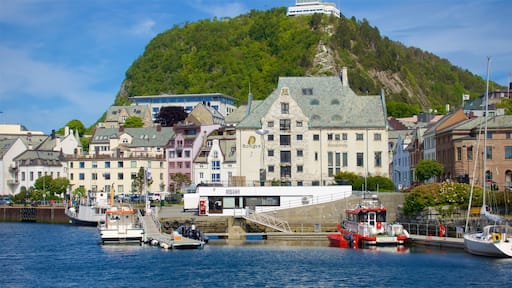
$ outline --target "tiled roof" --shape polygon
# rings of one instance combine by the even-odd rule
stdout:
[[[174,134],[172,127],[160,127],[161,131],[157,131],[158,127],[152,127],[148,128],[125,128],[120,133],[120,129],[116,128],[98,128],[95,132],[91,139],[91,144],[108,143],[112,137],[119,138],[119,135],[126,133],[130,135],[133,139],[131,144],[123,144],[129,147],[161,147],[166,146],[168,141]]]
[[[243,128],[251,128],[253,129],[261,127],[260,121],[267,114],[272,104],[278,99],[282,87],[288,87],[290,95],[298,104],[309,121],[309,127],[314,128],[346,127],[346,128],[369,127],[386,127],[386,120],[381,96],[357,96],[349,86],[342,86],[341,80],[337,77],[280,77],[277,88],[265,99],[261,105],[257,106],[251,114],[240,122],[236,127]]]

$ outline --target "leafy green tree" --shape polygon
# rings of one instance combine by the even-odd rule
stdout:
[[[72,193],[72,196],[75,198],[81,198],[86,197],[86,192],[84,187],[80,186],[80,187],[75,188]]]
[[[143,191],[144,193],[145,174],[145,170],[147,170],[143,167],[140,167],[138,172],[132,183],[133,191],[138,192],[136,193],[142,194]],[[146,178],[146,183],[147,187],[150,187],[153,182],[153,178]]]
[[[56,193],[57,194],[61,194],[66,193],[67,189],[69,188],[70,182],[68,178],[64,177],[60,177],[52,180],[51,186],[52,192]]]
[[[182,190],[183,186],[188,185],[190,185],[191,181],[187,174],[186,175],[182,173],[177,173],[171,176],[171,180],[173,181],[174,187],[174,191],[177,192],[182,192]]]
[[[126,119],[124,123],[124,127],[129,128],[140,128],[144,126],[144,122],[143,121],[140,117],[135,116],[131,116],[127,118]]]
[[[351,172],[339,172],[334,175],[334,180],[337,185],[355,185],[353,184],[357,181],[358,177],[355,173]]]
[[[432,177],[436,177],[440,176],[443,172],[444,166],[436,161],[434,160],[420,160],[417,165],[415,171],[416,177],[419,181],[423,182],[432,178]]]
[[[86,130],[85,126],[84,125],[81,121],[77,119],[74,119],[70,121],[65,125],[71,129],[75,132],[76,131],[78,131],[79,135],[79,136],[83,136],[85,134]],[[59,133],[57,134],[63,135],[64,133],[64,128],[62,128],[57,131]]]
[[[52,186],[53,180],[51,176],[49,175],[45,175],[47,176],[42,176],[36,179],[36,180],[34,183],[34,189],[46,193],[46,191],[51,191],[53,187]]]

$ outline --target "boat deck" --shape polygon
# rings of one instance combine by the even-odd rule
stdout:
[[[142,221],[144,229],[144,242],[149,243],[153,245],[158,245],[162,248],[167,249],[194,249],[203,248],[205,243],[202,241],[189,238],[183,236],[178,234],[172,234],[162,233],[160,229],[160,223],[154,219],[152,215],[146,215],[142,217]]]

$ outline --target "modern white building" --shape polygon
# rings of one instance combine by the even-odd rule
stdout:
[[[341,78],[337,77],[280,77],[277,89],[236,126],[237,136],[237,155],[238,175],[245,175],[247,184],[256,183],[267,185],[279,183],[283,185],[302,186],[319,186],[332,184],[335,174],[342,171],[353,172],[362,176],[368,175],[388,177],[388,162],[389,164],[386,114],[383,95],[371,96],[358,96],[349,87],[346,67],[344,68]]]
[[[219,112],[224,118],[236,109],[236,98],[219,93],[206,93],[204,94],[183,94],[171,95],[167,94],[143,96],[134,96],[129,98],[134,104],[132,105],[149,105],[152,115],[153,122],[158,115],[161,108],[167,106],[183,107],[186,112],[190,113],[199,103],[212,108]]]
[[[324,2],[320,0],[296,0],[296,5],[288,7],[287,12],[287,16],[310,15],[310,14],[319,13],[324,14],[333,15],[339,18],[340,16],[340,10],[337,8],[335,3],[330,3]]]

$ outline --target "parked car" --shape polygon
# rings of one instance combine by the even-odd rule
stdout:
[[[13,206],[13,202],[9,199],[5,198],[1,198],[3,199],[0,199],[0,206]]]

